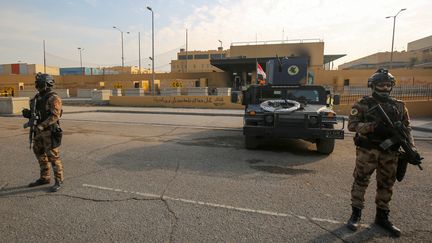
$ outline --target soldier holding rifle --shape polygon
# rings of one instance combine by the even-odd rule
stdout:
[[[375,223],[391,233],[394,237],[400,237],[401,231],[389,221],[389,214],[390,210],[389,205],[393,191],[393,186],[396,180],[402,180],[406,170],[407,163],[414,164],[420,166],[422,158],[416,150],[411,132],[408,111],[404,103],[391,97],[390,94],[395,84],[395,78],[385,69],[378,69],[368,80],[368,85],[372,90],[372,96],[365,96],[353,105],[349,118],[348,127],[349,130],[356,133],[354,140],[356,147],[356,165],[353,173],[354,179],[351,192],[351,198],[352,214],[347,223],[348,228],[354,231],[358,228],[361,217],[361,213],[364,206],[364,198],[365,192],[369,184],[372,173],[376,170],[377,189],[375,201],[376,205],[376,212]]]
[[[33,142],[33,151],[38,161],[40,168],[40,178],[29,184],[29,187],[33,187],[51,183],[50,182],[50,171],[52,166],[54,173],[55,183],[50,189],[51,192],[55,192],[59,190],[63,181],[63,166],[59,156],[59,149],[62,137],[62,132],[59,121],[62,111],[62,103],[61,99],[52,89],[54,84],[54,80],[52,76],[47,74],[38,73],[35,78],[35,86],[38,91],[34,98],[30,100],[30,109],[23,109],[22,113],[24,117],[29,119],[28,123],[24,124],[24,128],[30,127],[29,137],[30,147],[31,148]]]

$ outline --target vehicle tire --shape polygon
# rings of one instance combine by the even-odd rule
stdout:
[[[245,136],[245,145],[246,149],[256,149],[258,147],[259,143],[258,138],[254,136]]]
[[[319,153],[326,154],[330,154],[333,152],[335,145],[335,139],[319,139],[316,144],[317,150]]]

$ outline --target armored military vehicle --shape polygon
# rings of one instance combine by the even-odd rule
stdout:
[[[316,144],[317,151],[324,154],[329,154],[333,152],[335,144],[335,139],[344,139],[344,130],[334,128],[338,121],[338,117],[332,109],[333,104],[339,104],[339,96],[330,94],[323,86],[301,84],[307,78],[307,64],[308,60],[305,58],[276,58],[276,59],[268,61],[266,66],[268,79],[265,84],[260,84],[252,85],[242,92],[242,103],[245,107],[243,132],[245,141],[245,147],[248,149],[256,149],[264,138],[279,138],[302,139]],[[238,93],[232,93],[232,102],[237,102],[238,98]]]

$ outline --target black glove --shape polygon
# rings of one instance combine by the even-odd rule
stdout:
[[[393,134],[393,129],[385,124],[381,122],[380,122],[375,126],[374,131],[374,133],[376,133],[384,137],[391,137]]]
[[[31,117],[31,111],[28,109],[26,108],[22,110],[22,113],[23,117],[30,119]]]
[[[420,155],[416,150],[415,153],[413,157],[413,158],[410,159],[409,163],[414,165],[418,165],[421,164],[421,161],[423,158],[422,159]]]

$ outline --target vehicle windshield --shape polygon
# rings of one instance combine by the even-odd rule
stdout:
[[[307,89],[294,88],[290,89],[263,89],[259,90],[258,95],[259,103],[267,100],[282,99],[295,100],[303,103],[318,104],[323,102],[322,97],[319,90],[315,89]]]

